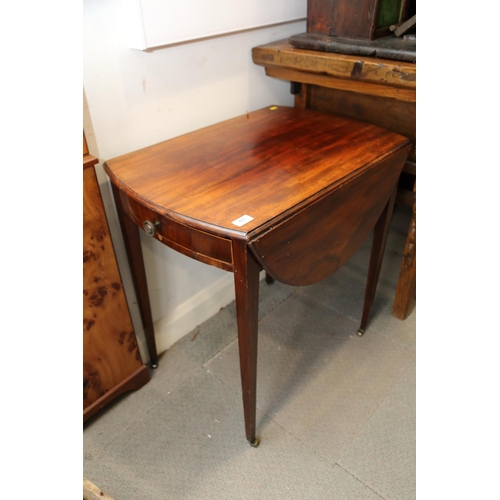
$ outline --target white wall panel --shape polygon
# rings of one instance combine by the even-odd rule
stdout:
[[[306,0],[184,0],[180,1],[158,0],[123,0],[122,21],[126,45],[141,50],[230,33],[304,19],[306,15]]]

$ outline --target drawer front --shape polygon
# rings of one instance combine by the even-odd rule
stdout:
[[[232,242],[228,239],[199,230],[163,216],[128,197],[120,189],[120,194],[124,210],[139,227],[144,230],[154,238],[173,249],[202,262],[228,271],[233,271]]]

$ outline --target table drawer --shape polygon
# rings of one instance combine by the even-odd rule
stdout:
[[[233,271],[232,241],[228,239],[202,231],[164,216],[148,208],[126,195],[123,191],[119,191],[124,209],[134,222],[148,234],[164,244],[179,252],[197,260],[228,271]],[[149,228],[152,234],[148,233]]]

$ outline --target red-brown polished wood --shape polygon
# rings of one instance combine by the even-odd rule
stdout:
[[[289,218],[286,223],[272,228],[252,242],[252,248],[268,274],[274,278],[291,285],[303,286],[318,282],[330,275],[343,265],[356,251],[370,233],[381,213],[398,180],[401,165],[407,156],[407,150],[402,150],[382,160],[375,165],[361,171],[358,175],[348,178],[329,193],[301,210]]]
[[[411,139],[413,144],[409,158],[404,167],[395,203],[414,207],[415,193],[409,190],[407,180],[416,176],[416,64],[404,61],[303,49],[291,45],[287,39],[252,48],[253,63],[264,66],[267,75],[295,82],[295,107],[310,109],[342,116],[370,123],[403,135]],[[392,315],[400,319],[406,319],[415,304],[415,243],[416,225],[414,216],[408,230],[405,252],[393,304]],[[328,21],[330,13],[327,2],[311,2],[325,9],[323,13],[325,27]],[[318,12],[312,16],[317,17]]]
[[[376,126],[340,117],[279,106],[275,111],[268,108],[211,126],[153,146],[107,161],[105,168],[112,181],[140,203],[158,213],[191,226],[223,236],[246,235],[297,209],[305,201],[328,190],[381,157],[406,147],[407,139],[398,134],[389,132]],[[231,222],[246,214],[254,218],[241,229]]]
[[[351,119],[304,109],[271,106],[108,161],[103,165],[111,180],[124,235],[129,252],[138,297],[149,345],[155,344],[138,236],[134,226],[144,227],[149,234],[164,244],[193,258],[234,273],[242,391],[247,439],[254,445],[258,444],[255,434],[258,302],[259,272],[264,268],[270,277],[295,285],[313,284],[331,274],[355,252],[372,229],[376,227],[362,326],[366,325],[374,296],[398,179],[409,151],[410,141],[397,133]],[[237,222],[243,216],[248,216],[244,225]]]

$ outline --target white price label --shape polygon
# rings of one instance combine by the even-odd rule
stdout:
[[[231,222],[235,225],[241,227],[251,221],[255,219],[254,218],[246,214]]]

